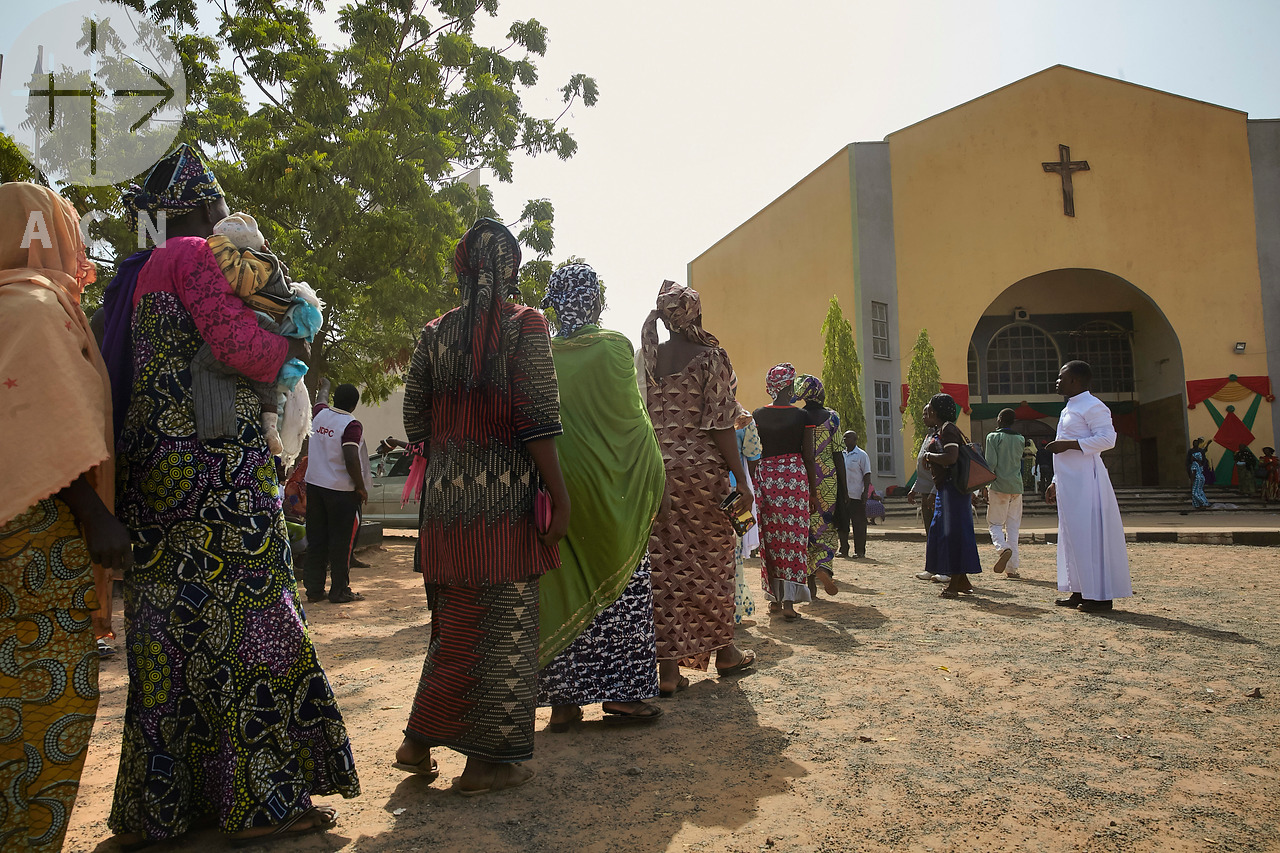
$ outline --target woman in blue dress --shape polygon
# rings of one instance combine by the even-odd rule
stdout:
[[[970,496],[956,487],[953,482],[954,470],[960,448],[967,441],[955,423],[958,416],[958,407],[954,399],[945,393],[933,396],[923,411],[923,421],[930,431],[926,437],[924,459],[931,471],[936,489],[935,507],[927,539],[925,572],[946,576],[951,580],[940,596],[953,599],[960,594],[972,594],[974,589],[967,575],[981,573],[981,563],[976,544]]]

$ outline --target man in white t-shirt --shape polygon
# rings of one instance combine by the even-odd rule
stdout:
[[[363,596],[350,588],[349,576],[352,554],[359,528],[359,509],[366,502],[371,481],[362,424],[351,415],[359,400],[359,391],[354,385],[342,384],[334,392],[333,407],[322,401],[315,405],[306,472],[307,504],[306,528],[308,545],[304,560],[303,578],[308,602],[317,602],[326,599],[336,604],[363,600]],[[330,581],[329,593],[325,593],[326,574]]]
[[[867,532],[866,499],[871,486],[871,465],[868,454],[857,445],[859,437],[856,431],[850,430],[844,433],[845,451],[843,455],[845,492],[842,496],[845,506],[839,524],[840,556],[849,558],[849,529],[852,524],[855,551],[854,558],[860,559],[865,557]]]

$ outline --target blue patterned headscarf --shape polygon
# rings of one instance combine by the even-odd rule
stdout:
[[[550,278],[546,295],[541,302],[542,309],[550,307],[554,309],[559,328],[556,336],[569,337],[578,329],[592,320],[601,304],[601,293],[597,275],[590,265],[583,263],[576,263],[566,265],[554,271]]]
[[[141,186],[133,183],[122,195],[122,203],[129,213],[135,215],[139,212],[156,213],[160,211],[176,216],[191,212],[203,204],[225,197],[216,177],[198,152],[184,142],[153,167]]]

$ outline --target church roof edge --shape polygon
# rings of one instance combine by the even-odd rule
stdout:
[[[1059,63],[1018,79],[992,90],[988,91],[954,106],[891,132],[885,138],[885,142],[899,134],[940,117],[964,108],[970,105],[1041,76],[1064,70],[1144,90],[1238,114],[1248,117],[1246,111],[1178,94],[1098,73]]]

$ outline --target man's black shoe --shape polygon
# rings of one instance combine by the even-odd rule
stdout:
[[[306,596],[308,603],[315,603],[326,600],[328,596],[324,593],[315,594],[308,592]]]
[[[1088,613],[1103,612],[1108,612],[1112,610],[1112,600],[1095,600],[1083,599],[1077,608],[1082,612]]]
[[[1072,593],[1068,598],[1055,600],[1055,605],[1062,607],[1075,607],[1079,605],[1083,602],[1082,594],[1077,592],[1078,593]]]

